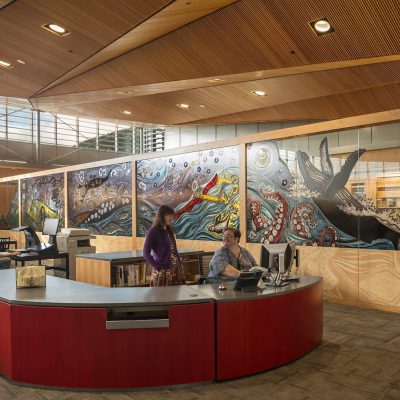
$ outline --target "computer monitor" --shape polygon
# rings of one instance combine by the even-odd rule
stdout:
[[[48,235],[53,236],[57,235],[58,226],[59,222],[59,219],[53,218],[47,218],[46,220],[45,218],[43,229],[43,235]]]
[[[56,237],[58,228],[59,220],[60,219],[52,218],[48,218],[44,220],[43,232],[42,230],[43,235],[49,235],[49,243],[50,245],[55,247],[54,249],[55,251],[57,246]]]
[[[271,244],[264,244],[261,246],[260,265],[262,267],[269,269],[270,272],[280,273],[282,274],[290,270],[294,260],[296,253],[295,241],[292,241],[287,243]]]

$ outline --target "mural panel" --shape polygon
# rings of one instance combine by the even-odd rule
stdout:
[[[0,196],[1,200],[0,205],[0,230],[9,230],[19,226],[19,200],[18,181],[8,181],[0,184]]]
[[[141,161],[137,161],[137,236],[144,236],[146,231],[150,228],[157,209],[164,204],[168,205],[175,210],[174,218],[177,237],[183,239],[202,240],[221,240],[223,230],[226,226],[239,227],[239,149],[237,145],[229,147]]]
[[[382,175],[380,179],[385,179],[390,190],[399,189],[399,207],[391,208],[378,196],[384,186],[377,177],[376,161],[362,161],[367,155],[366,150],[361,148],[349,153],[345,152],[330,156],[328,138],[324,136],[320,141],[316,154],[312,156],[302,149],[299,141],[297,150],[280,149],[274,140],[247,145],[247,215],[248,221],[247,238],[250,243],[277,243],[295,239],[297,244],[323,246],[356,247],[382,249],[396,249],[400,239],[400,163],[390,162],[392,170],[397,170],[397,184],[387,180],[389,176]],[[375,187],[366,193],[364,185],[366,181]]]
[[[64,215],[65,211],[64,200],[64,173],[56,174],[25,179],[21,180],[21,196],[22,218],[22,225],[30,226],[36,231],[42,232],[44,220],[47,218],[59,218],[59,227],[64,227]]]
[[[92,168],[68,172],[68,218],[70,227],[78,228],[80,227],[89,229],[93,234],[123,236],[132,236],[132,173],[131,162],[111,165],[102,167]]]

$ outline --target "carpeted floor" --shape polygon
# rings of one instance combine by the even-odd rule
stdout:
[[[292,400],[308,399],[323,400],[359,400],[363,399],[374,400],[386,399],[391,400],[400,400],[400,315],[397,314],[333,304],[324,302],[324,336],[322,344],[311,353],[288,365],[260,374],[227,382],[183,388],[122,392],[76,392],[35,389],[13,385],[0,377],[0,400],[35,400],[39,399],[76,400],[163,400],[168,399],[181,400],[209,400],[213,399],[224,400],[249,399]]]

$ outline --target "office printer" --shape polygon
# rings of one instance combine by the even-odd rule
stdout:
[[[85,254],[96,253],[96,247],[91,245],[90,240],[96,238],[96,236],[90,234],[90,230],[82,228],[62,228],[60,233],[58,233],[57,238],[57,243],[59,251],[64,251],[69,253],[69,278],[75,280],[76,278],[76,255],[81,254]]]

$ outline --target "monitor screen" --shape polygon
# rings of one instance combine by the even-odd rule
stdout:
[[[47,218],[44,222],[43,232],[41,232],[45,235],[54,235],[54,237],[57,233],[59,221],[58,219],[54,219]]]
[[[272,272],[280,273],[284,273],[288,271],[292,266],[296,251],[295,242],[292,241],[288,243],[270,244],[263,244],[261,247],[260,266],[268,269]]]

